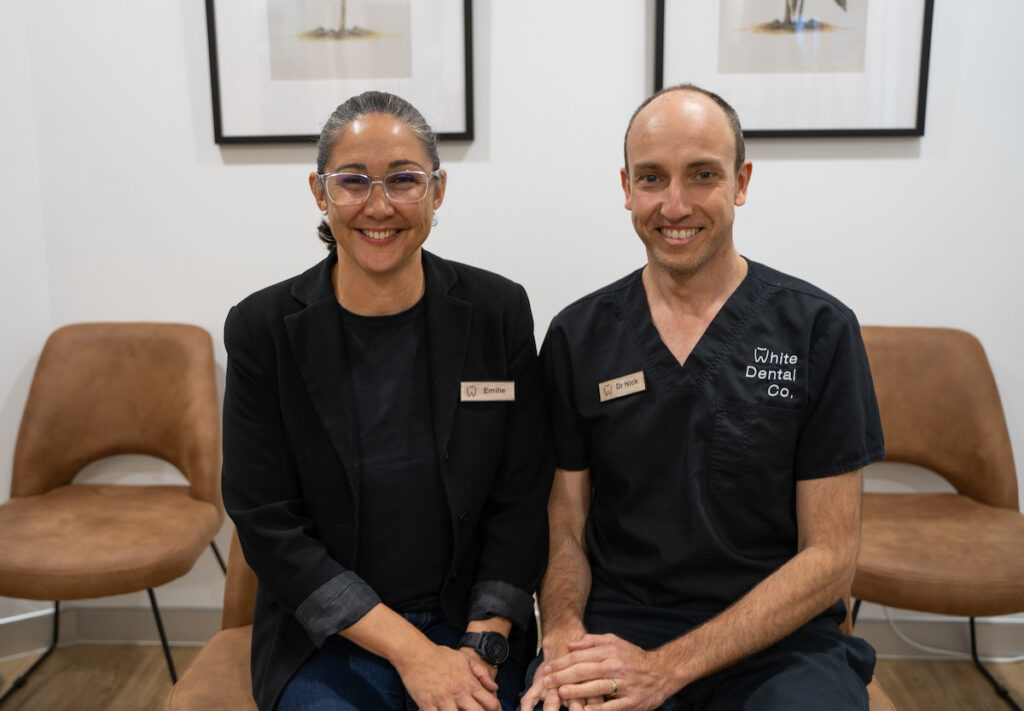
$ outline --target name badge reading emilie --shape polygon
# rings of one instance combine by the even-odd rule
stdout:
[[[633,373],[599,383],[599,392],[600,402],[604,402],[629,395],[646,390],[646,386],[643,371],[638,371]]]
[[[470,381],[460,383],[460,400],[464,402],[509,401],[515,401],[515,381]]]

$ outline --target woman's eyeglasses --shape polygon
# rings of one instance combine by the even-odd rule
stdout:
[[[430,180],[439,177],[440,171],[429,172],[405,170],[389,173],[381,177],[373,178],[365,174],[345,172],[326,174],[319,174],[329,200],[336,205],[350,205],[361,204],[367,200],[375,183],[381,184],[388,199],[396,203],[416,203],[425,197]]]

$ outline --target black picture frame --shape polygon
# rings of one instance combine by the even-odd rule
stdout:
[[[709,3],[704,0],[655,0],[654,90],[659,91],[667,85],[690,82],[720,94],[735,107],[743,122],[745,138],[924,136],[931,33],[934,0],[902,0],[898,3],[873,3],[869,7],[883,15],[887,6],[902,8],[897,22],[890,17],[872,17],[864,32],[875,32],[864,41],[867,47],[904,45],[908,36],[916,39],[915,32],[920,31],[920,53],[906,52],[905,62],[896,70],[875,60],[873,76],[859,77],[850,72],[830,74],[823,71],[817,81],[808,81],[797,74],[780,76],[783,89],[778,95],[791,98],[787,105],[799,107],[792,114],[792,126],[783,125],[790,117],[782,117],[782,104],[774,105],[763,89],[765,74],[735,72],[727,74],[702,66],[681,66],[666,48],[673,46],[673,27],[679,25],[687,41],[687,55],[696,57],[717,56],[720,30],[708,16],[709,8],[721,9],[719,2]],[[843,86],[856,87],[847,97],[848,103],[866,104],[863,116],[829,115],[830,105],[843,105]],[[901,107],[897,121],[889,117],[877,121],[873,115],[887,112],[894,92]],[[686,13],[703,14],[703,22],[677,23]],[[754,3],[766,8],[765,0],[730,0],[733,4]],[[816,93],[815,86],[824,86],[826,90]],[[693,47],[695,39],[705,44]],[[882,83],[886,92],[876,90]],[[703,31],[694,30],[699,23]],[[873,97],[878,105],[870,105]]]
[[[369,89],[387,90],[408,100],[422,111],[442,141],[468,141],[474,139],[472,0],[443,0],[430,4],[428,21],[410,21],[411,32],[418,32],[412,78],[346,78],[311,81],[271,81],[270,63],[266,60],[269,30],[254,23],[246,27],[247,19],[256,14],[250,0],[205,0],[214,137],[216,144],[308,143],[317,141],[321,124],[335,107],[348,97]],[[417,57],[429,56],[432,66],[424,67]],[[270,0],[254,0],[266,4],[269,13]],[[226,32],[217,27],[231,28]]]

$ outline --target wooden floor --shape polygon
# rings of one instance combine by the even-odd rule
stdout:
[[[1,708],[5,711],[160,711],[172,684],[159,646],[76,645],[58,649]],[[992,689],[969,661],[879,660],[876,675],[899,711],[1006,711],[1009,707],[995,695]],[[1024,707],[1024,661],[1010,664],[991,664],[990,668],[1020,704]],[[0,695],[34,660],[34,656],[0,662]],[[173,647],[173,656],[180,675],[198,652],[199,647]]]
[[[899,711],[953,710],[988,711],[1006,711],[1012,707],[996,695],[994,689],[970,661],[892,660],[879,660],[876,667],[876,677]],[[1024,707],[1024,661],[1004,664],[985,664],[999,682],[1003,684],[1019,706]]]
[[[138,646],[81,644],[58,648],[0,708],[4,711],[160,711],[172,685],[162,648],[157,645]],[[14,680],[34,662],[37,655],[0,662],[0,694],[6,691]],[[199,651],[200,647],[173,646],[172,655],[179,677]]]

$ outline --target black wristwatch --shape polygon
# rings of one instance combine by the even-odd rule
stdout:
[[[509,656],[509,643],[505,636],[498,632],[489,631],[476,633],[470,632],[464,633],[459,642],[459,647],[469,647],[475,650],[485,662],[496,667],[505,662]]]

